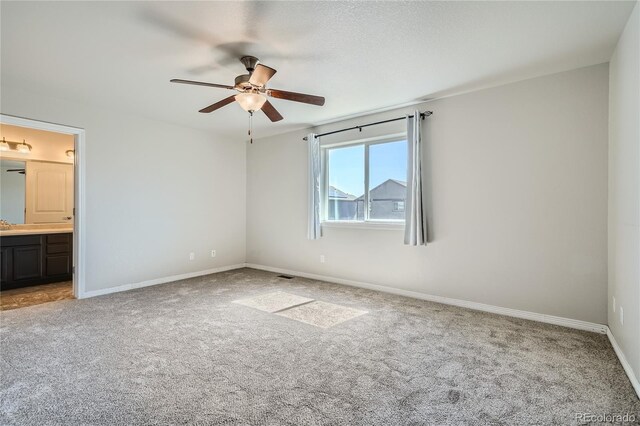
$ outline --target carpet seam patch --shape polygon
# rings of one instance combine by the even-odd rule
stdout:
[[[250,298],[235,300],[231,302],[250,308],[273,314],[280,311],[300,306],[301,305],[315,301],[314,299],[278,290],[276,292],[259,295]],[[279,308],[274,311],[268,305],[274,302],[268,300],[266,306],[259,301],[264,299],[266,296],[267,298],[272,297],[276,295],[294,299],[284,303],[278,303],[272,308]],[[257,299],[259,303],[255,303]],[[294,303],[290,305],[287,303]]]
[[[315,327],[326,330],[343,323],[354,319],[369,313],[368,311],[336,304],[319,300],[316,300],[311,302],[305,303],[299,306],[286,309],[273,314],[285,317],[285,318]],[[286,315],[286,312],[291,311],[298,311],[292,308],[299,308],[314,303],[323,305],[331,305],[338,308],[350,311],[356,311],[347,318],[344,318],[332,324],[323,325],[311,319],[302,318],[298,318]]]
[[[294,305],[275,311],[269,313],[274,314],[282,312],[295,308],[312,303],[317,302],[315,301],[317,300],[313,299],[311,300]]]

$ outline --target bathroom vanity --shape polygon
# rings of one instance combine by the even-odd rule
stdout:
[[[50,161],[41,158],[19,157],[12,151],[3,151],[0,156],[0,290],[4,290],[72,280],[73,260],[74,173],[73,159],[68,162]]]
[[[41,284],[72,280],[73,250],[73,235],[70,228],[60,228],[32,227],[35,229],[14,229],[0,231],[0,290],[4,290]]]

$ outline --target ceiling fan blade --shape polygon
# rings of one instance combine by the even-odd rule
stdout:
[[[234,87],[233,86],[223,85],[211,83],[201,82],[188,80],[178,79],[171,79],[170,82],[174,83],[178,83],[195,85],[227,89],[234,89]]]
[[[274,69],[264,65],[258,64],[250,77],[249,81],[252,85],[261,87],[265,85],[273,76],[277,71]]]
[[[320,96],[299,93],[272,89],[267,90],[267,94],[275,98],[292,101],[304,103],[311,104],[319,106],[323,106],[325,102],[325,98]]]
[[[261,108],[262,110],[272,122],[276,122],[282,120],[283,118],[282,116],[268,100],[267,100]]]
[[[199,112],[204,113],[210,113],[235,101],[235,95],[231,95],[233,96],[228,97],[209,106],[200,110]]]

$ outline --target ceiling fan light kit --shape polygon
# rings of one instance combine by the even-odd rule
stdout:
[[[233,86],[180,79],[171,79],[170,82],[233,90],[241,93],[230,96],[200,110],[201,113],[210,113],[235,101],[252,116],[255,111],[262,110],[272,122],[281,121],[283,117],[268,100],[267,97],[321,106],[325,103],[324,97],[280,90],[267,88],[265,84],[278,72],[274,69],[259,63],[258,57],[250,56],[243,56],[240,60],[245,67],[248,73],[236,77]],[[251,135],[251,127],[248,134]]]
[[[258,93],[246,92],[235,95],[235,99],[245,111],[250,112],[254,112],[261,109],[267,100],[265,96]]]

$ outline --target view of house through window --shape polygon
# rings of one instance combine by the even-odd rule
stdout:
[[[343,147],[327,148],[324,169],[328,184],[325,201],[326,205],[326,215],[325,220],[332,221],[404,220],[405,214],[407,162],[407,144],[405,139],[387,142],[371,142]]]

